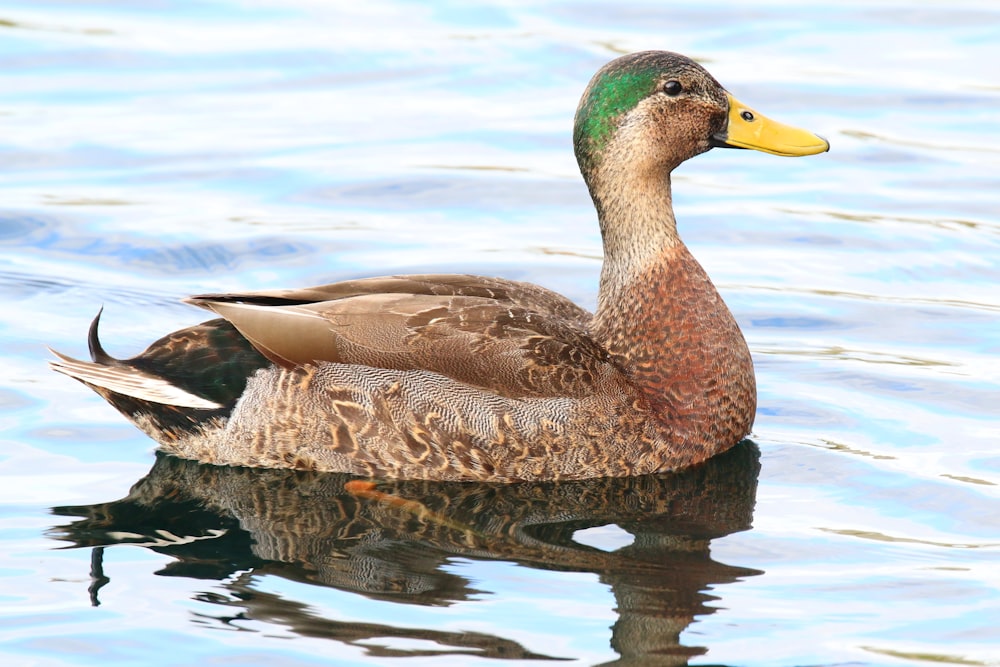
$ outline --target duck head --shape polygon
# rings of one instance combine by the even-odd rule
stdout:
[[[593,191],[592,177],[609,165],[625,167],[637,175],[667,174],[682,162],[713,147],[725,147],[751,149],[783,156],[802,156],[829,151],[829,143],[817,135],[773,121],[735,99],[701,65],[682,55],[663,51],[648,51],[623,56],[608,63],[596,73],[584,93],[577,110],[574,131],[575,152],[584,176]]]

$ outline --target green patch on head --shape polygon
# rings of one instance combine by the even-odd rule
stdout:
[[[595,76],[582,99],[576,115],[574,138],[578,152],[582,150],[591,156],[604,148],[614,131],[620,117],[636,106],[640,101],[652,92],[662,73],[660,69],[655,67],[644,67],[631,69],[602,70]]]

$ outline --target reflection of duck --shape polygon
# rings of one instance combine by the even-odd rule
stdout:
[[[504,560],[539,569],[594,573],[613,590],[619,617],[612,630],[612,645],[625,658],[647,654],[685,656],[700,650],[679,646],[679,633],[698,615],[714,613],[705,590],[757,572],[714,562],[709,555],[709,540],[750,527],[758,469],[758,451],[747,441],[723,455],[678,474],[510,485],[383,480],[373,488],[340,474],[209,466],[160,455],[151,471],[123,500],[90,506],[53,508],[57,515],[85,517],[53,531],[54,536],[81,546],[102,547],[113,544],[140,544],[176,559],[161,574],[218,579],[233,595],[204,600],[241,609],[245,617],[286,627],[301,634],[353,643],[371,636],[433,639],[457,652],[471,648],[496,656],[529,657],[530,653],[502,637],[361,624],[318,618],[303,603],[256,590],[255,583],[268,574],[353,591],[377,600],[436,606],[479,599],[469,581],[447,564],[452,557]],[[614,523],[634,537],[631,545],[605,552],[573,540],[577,530]]]
[[[168,335],[133,360],[117,361],[101,350],[96,318],[89,338],[94,363],[59,356],[53,367],[90,385],[175,455],[211,463],[324,470],[408,478],[502,481],[625,476],[680,469],[730,448],[750,431],[755,411],[755,384],[749,351],[735,321],[705,273],[678,237],[671,205],[670,172],[683,161],[716,146],[752,148],[781,155],[808,155],[828,150],[828,143],[812,134],[772,122],[736,101],[699,65],[677,53],[645,52],[614,59],[594,76],[577,110],[574,134],[576,156],[598,212],[605,253],[596,313],[592,315],[555,293],[528,283],[461,275],[426,275],[358,280],[300,290],[196,296],[189,300],[224,317]]]

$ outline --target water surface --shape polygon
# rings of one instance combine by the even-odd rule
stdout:
[[[4,664],[476,664],[565,660],[575,663],[797,665],[1000,664],[1000,246],[998,134],[1000,10],[993,2],[739,3],[462,3],[152,2],[11,1],[0,6],[0,284],[3,288],[0,471],[0,651]],[[714,151],[685,164],[674,176],[675,205],[681,232],[732,308],[754,353],[760,396],[753,439],[728,458],[678,477],[508,489],[401,484],[381,488],[413,502],[394,505],[345,493],[340,477],[211,469],[153,456],[152,443],[88,390],[45,369],[46,346],[83,356],[88,320],[104,305],[104,342],[113,355],[133,355],[152,339],[202,317],[178,299],[190,293],[314,284],[349,277],[407,272],[476,272],[539,282],[592,308],[602,252],[594,214],[573,159],[569,131],[578,96],[594,71],[616,54],[663,47],[699,58],[730,91],[762,112],[829,137],[831,153],[797,161],[742,151]]]

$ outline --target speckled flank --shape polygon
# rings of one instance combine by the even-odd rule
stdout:
[[[420,275],[371,278],[295,290],[205,295],[188,300],[222,317],[166,336],[133,360],[117,361],[101,349],[95,322],[91,332],[92,363],[61,356],[53,366],[91,386],[175,456],[216,464],[347,472],[359,475],[438,480],[528,481],[630,476],[685,468],[727,450],[750,431],[757,405],[752,359],[736,322],[708,277],[678,237],[672,209],[670,171],[681,162],[708,150],[728,119],[728,100],[720,85],[699,65],[675,53],[647,52],[613,60],[596,75],[581,100],[574,133],[577,156],[599,217],[605,253],[596,313],[592,315],[552,291],[528,283],[466,275]],[[678,81],[681,90],[663,91],[664,81]]]

